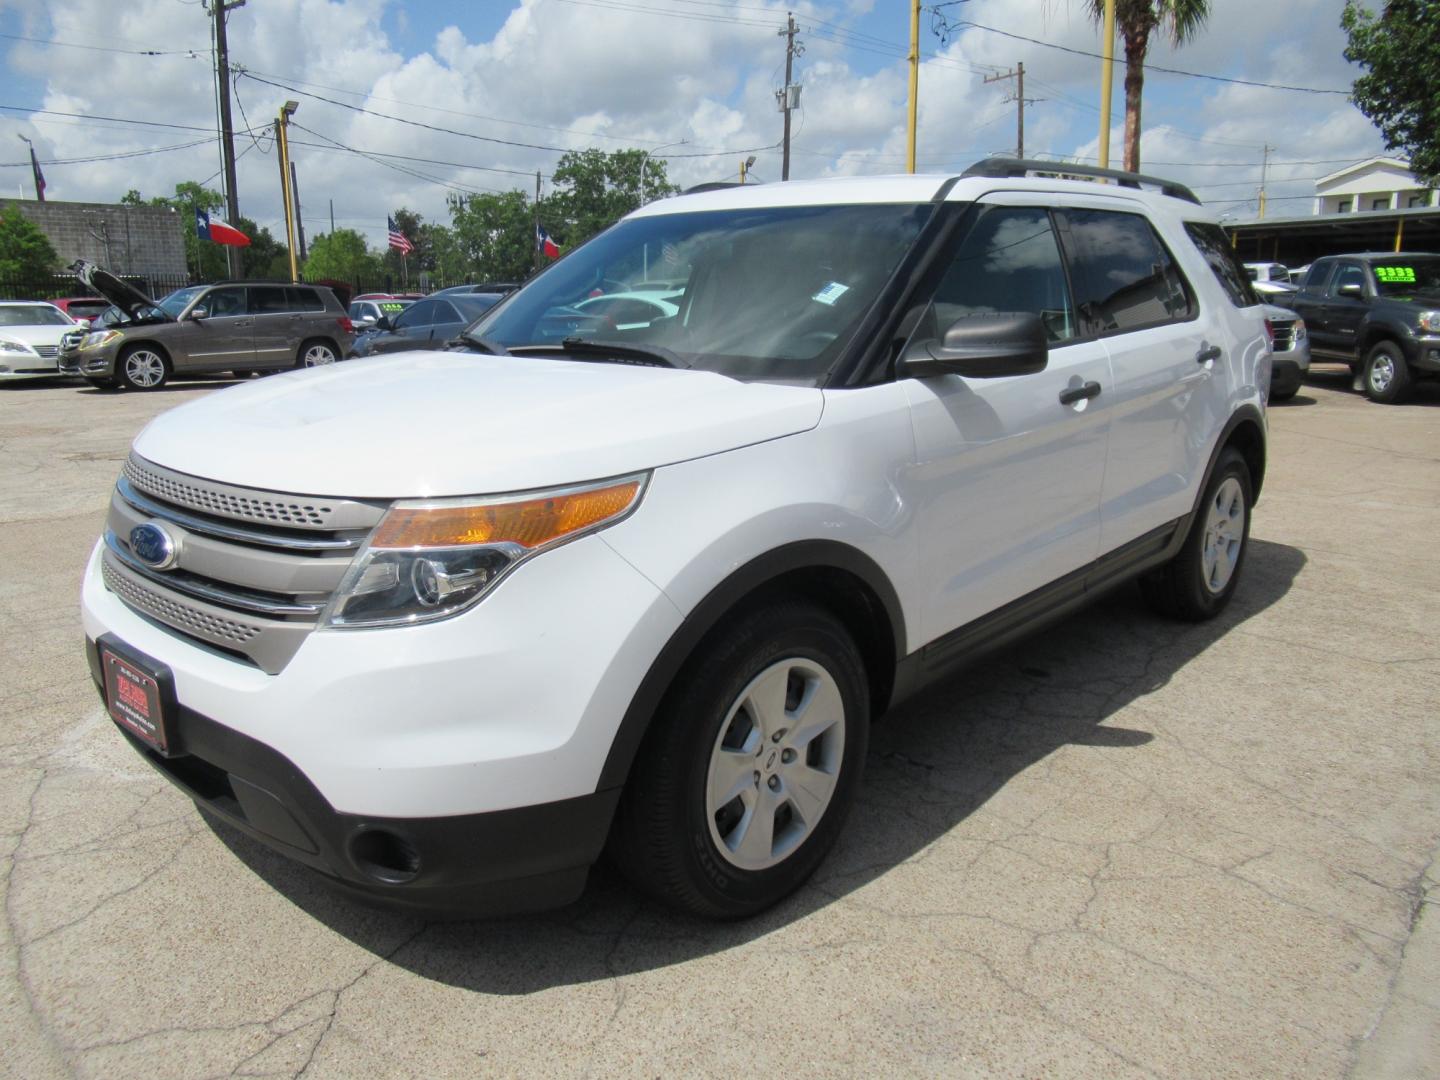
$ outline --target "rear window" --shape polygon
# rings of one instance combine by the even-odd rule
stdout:
[[[1242,265],[1220,226],[1212,223],[1196,222],[1185,222],[1186,233],[1204,258],[1232,303],[1238,307],[1252,306],[1260,302],[1250,284],[1256,275],[1253,270]]]

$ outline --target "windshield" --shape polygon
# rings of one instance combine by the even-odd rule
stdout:
[[[196,296],[208,286],[192,286],[175,290],[159,301],[158,306],[167,314],[174,318],[178,319],[181,313]]]
[[[1378,294],[1384,296],[1406,296],[1417,293],[1440,293],[1440,258],[1407,258],[1399,257],[1370,265]]]
[[[0,305],[0,326],[70,325],[73,321],[57,309],[49,306],[35,305]]]
[[[669,351],[685,365],[738,377],[782,381],[817,381],[829,368],[933,211],[932,204],[868,204],[731,210],[660,215],[623,221],[562,260],[469,328],[467,336],[523,353],[525,346],[559,346],[567,337]],[[595,298],[649,292],[658,280],[665,282],[664,304],[595,305]]]

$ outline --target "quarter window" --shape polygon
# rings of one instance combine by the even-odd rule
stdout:
[[[1218,224],[1198,222],[1186,222],[1185,231],[1205,259],[1232,303],[1237,307],[1247,307],[1260,303],[1250,284],[1255,274],[1240,263],[1222,228]]]
[[[1144,216],[1120,212],[1089,210],[1066,210],[1063,216],[1076,245],[1076,287],[1081,315],[1089,333],[1102,335],[1135,330],[1193,318],[1197,312],[1193,293],[1174,261]]]
[[[324,311],[324,305],[316,292],[312,289],[300,287],[287,287],[285,291],[287,307],[291,312]]]
[[[934,326],[923,325],[926,336],[941,337],[949,326],[964,316],[983,313],[1024,312],[1040,315],[1051,342],[1065,342],[1077,336],[1074,310],[1053,227],[1047,211],[1027,208],[994,208],[985,213],[973,227],[937,289],[933,303]]]

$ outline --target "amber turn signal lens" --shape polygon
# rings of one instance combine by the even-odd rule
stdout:
[[[629,510],[641,488],[640,480],[628,480],[614,485],[513,501],[471,505],[445,505],[391,509],[371,539],[371,548],[442,548],[487,544],[510,543],[533,549],[614,518]]]

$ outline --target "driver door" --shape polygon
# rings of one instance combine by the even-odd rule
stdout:
[[[180,350],[172,350],[172,360],[178,372],[247,369],[254,363],[254,320],[249,311],[246,287],[241,286],[228,286],[211,289],[196,300],[190,310],[205,309],[206,317],[202,319],[184,319],[186,333],[178,336],[184,344],[184,356],[179,355]]]

